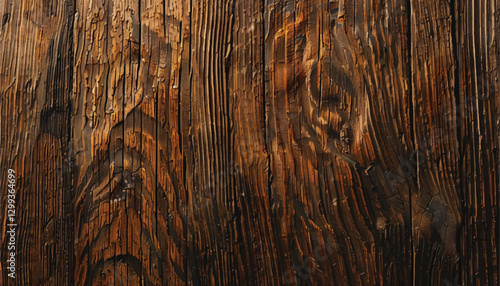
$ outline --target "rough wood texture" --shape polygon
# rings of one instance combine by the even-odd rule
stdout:
[[[454,48],[458,68],[456,72],[456,131],[460,154],[456,176],[458,180],[460,188],[462,214],[458,246],[461,262],[461,281],[465,284],[487,285],[499,283],[499,255],[498,251],[499,237],[499,210],[498,205],[500,185],[500,165],[499,161],[500,131],[500,1],[464,1],[455,3],[455,18],[456,40]]]
[[[1,285],[448,285],[497,285],[498,279],[500,154],[500,0],[354,0],[146,0],[0,1],[0,141]],[[17,172],[17,279],[7,278],[6,204],[7,171],[10,167]]]
[[[39,1],[0,1],[0,16],[2,20],[0,34],[0,91],[1,119],[0,130],[1,198],[0,202],[2,227],[1,270],[0,285],[63,285],[74,284],[73,270],[75,266],[74,251],[74,234],[73,227],[75,223],[73,212],[74,189],[72,185],[72,143],[70,139],[72,108],[73,66],[73,35],[74,3],[70,1],[57,1],[46,3]],[[16,279],[8,281],[6,265],[7,257],[6,225],[7,203],[7,171],[10,167],[16,171],[16,181],[17,259]]]
[[[415,283],[419,285],[428,285],[445,281],[451,283],[460,274],[457,240],[458,227],[462,219],[461,215],[460,200],[461,192],[460,181],[456,176],[459,169],[460,154],[457,133],[457,114],[456,72],[458,68],[455,52],[456,44],[454,9],[453,2],[435,1],[426,1],[412,2],[411,53],[412,86],[414,118],[413,118],[415,150],[414,158],[415,162],[414,168],[418,192],[412,195],[412,207]]]

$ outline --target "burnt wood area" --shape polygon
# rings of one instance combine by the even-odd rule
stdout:
[[[500,97],[500,0],[71,0],[0,0],[0,216],[1,222],[0,285],[480,285],[499,285]],[[15,170],[16,252],[16,278],[8,277],[8,169]]]

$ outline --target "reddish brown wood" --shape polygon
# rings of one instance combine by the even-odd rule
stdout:
[[[435,1],[427,0],[386,1],[302,0],[213,0],[9,1],[0,1],[0,141],[1,285],[284,285],[496,285],[498,281],[498,213],[500,118],[499,50],[500,44],[500,4],[498,0]],[[7,169],[16,170],[17,204],[17,279],[7,278]]]

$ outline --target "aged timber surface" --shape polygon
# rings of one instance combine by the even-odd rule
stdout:
[[[500,0],[256,0],[73,0],[31,1],[0,0],[0,216],[1,222],[0,285],[492,285],[499,283],[500,93]],[[15,280],[7,277],[7,169],[16,170],[17,267]]]

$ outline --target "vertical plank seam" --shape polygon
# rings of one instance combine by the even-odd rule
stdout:
[[[409,95],[412,100],[408,100],[409,104],[409,110],[411,121],[410,128],[410,132],[413,136],[412,140],[414,147],[415,151],[419,150],[418,149],[416,138],[415,119],[414,104],[413,81],[413,43],[412,34],[413,4],[413,0],[407,0],[406,2],[407,10],[406,8],[407,20],[407,43],[406,48],[408,52],[409,71]],[[410,270],[411,280],[412,285],[415,285],[414,273],[415,269],[413,230],[414,229],[413,224],[412,196],[411,187],[410,189],[409,187],[408,192],[410,223],[410,231],[409,235],[410,239]],[[419,179],[418,175],[419,171],[418,163],[417,166],[416,178],[417,184],[416,183],[417,193],[419,192]],[[417,160],[419,164],[419,153],[420,152],[416,152]]]
[[[129,189],[124,190],[125,175],[126,175],[125,168],[125,126],[126,122],[125,118],[126,114],[125,108],[126,108],[126,63],[124,63],[123,55],[124,51],[124,37],[123,35],[124,31],[122,22],[121,47],[121,63],[123,64],[122,85],[122,119],[121,117],[122,125],[122,144],[121,148],[122,154],[121,161],[121,168],[120,187],[120,191],[125,191],[124,205],[125,219],[125,255],[128,255],[128,226],[129,222],[128,217],[128,195]],[[129,266],[128,268],[128,262],[125,266],[125,273],[128,277]],[[128,279],[124,279],[126,280],[126,285],[128,286]],[[114,278],[113,280],[116,286],[116,281]],[[121,245],[124,245],[121,240]],[[121,252],[124,252],[122,247]],[[120,255],[124,255],[123,253],[120,253]],[[124,15],[120,17],[126,17]],[[116,270],[116,264],[115,267]]]
[[[188,138],[191,138],[190,143],[193,144],[191,131],[192,117],[192,110],[191,112],[192,104],[192,44],[192,27],[193,0],[190,0],[189,9],[189,48],[188,52],[189,82],[190,87],[189,90],[189,127]],[[189,269],[188,271],[190,256],[188,235],[189,221],[190,221],[188,216],[190,204],[189,203],[189,189],[187,186],[185,189],[185,197],[187,205],[185,209],[186,227],[185,225],[184,233],[186,246],[185,247],[185,280],[187,283],[189,276]],[[190,173],[192,180],[192,186],[195,186],[195,182],[194,167],[194,158],[191,158],[191,162],[188,162],[192,165]],[[189,154],[192,156],[192,150],[194,150],[193,146],[191,146]],[[186,168],[186,163],[184,166],[184,174],[186,174]]]
[[[143,114],[142,110],[140,113],[140,129],[141,131],[139,147],[140,160],[139,164],[140,168],[137,175],[140,180],[140,195],[138,200],[136,199],[139,203],[139,215],[138,215],[140,231],[139,234],[139,249],[138,258],[140,262],[139,274],[139,284],[144,286],[144,275],[143,246],[143,242],[142,238],[143,234],[143,189],[144,183],[141,174],[143,167],[143,160],[144,160],[142,152],[143,148],[143,122],[142,120]],[[141,7],[142,1],[138,1],[138,40],[138,47],[137,72],[135,82],[135,86],[136,90],[139,90],[139,82],[142,53],[141,46],[142,48],[142,36]],[[134,95],[133,102],[133,108],[136,108],[135,103],[136,102],[135,97],[136,92],[132,91]],[[155,108],[158,104],[158,92],[155,98]],[[140,102],[137,106],[138,109],[141,110],[140,106],[142,102],[142,97]],[[156,125],[158,125],[158,118],[156,113],[155,118]],[[130,63],[132,64],[132,53],[130,53],[131,57]],[[135,124],[135,115],[134,117],[134,126]],[[158,147],[157,149],[155,145],[155,151],[157,151]],[[157,177],[157,171],[154,176]],[[159,200],[155,196],[156,201]],[[132,81],[133,79],[133,72],[132,75]],[[135,136],[134,132],[132,136]],[[155,190],[156,193],[156,187]]]
[[[456,12],[460,10],[460,1],[450,0],[451,31],[451,35],[454,70],[454,84],[455,114],[456,138],[459,154],[457,163],[458,167],[455,183],[456,188],[455,189],[458,193],[459,198],[464,198],[464,190],[461,183],[462,173],[461,167],[463,158],[461,150],[462,148],[460,141],[461,135],[461,131],[457,122],[460,109],[459,80],[459,66],[458,43],[460,35],[457,32],[457,21],[460,14]],[[460,199],[460,206],[462,210],[465,208],[465,200]],[[458,268],[461,269],[462,264],[462,260],[459,256]],[[458,280],[454,276],[453,283],[457,282],[462,283],[462,281]],[[462,247],[457,245],[458,250],[460,255]],[[461,224],[464,225],[464,220],[461,220]]]
[[[74,196],[76,192],[74,184],[75,175],[74,177],[75,168],[73,167],[74,157],[74,146],[72,143],[72,137],[71,133],[73,124],[72,120],[73,116],[73,100],[72,96],[74,91],[74,81],[75,77],[74,68],[74,57],[75,53],[74,36],[74,31],[75,25],[74,21],[76,14],[76,0],[72,0],[72,11],[69,12],[68,27],[69,32],[68,39],[70,55],[69,56],[69,65],[68,70],[71,71],[72,76],[69,84],[68,99],[68,105],[69,111],[67,117],[68,122],[67,139],[67,148],[68,148],[66,157],[69,175],[67,174],[70,186],[69,187],[69,192],[67,200],[69,206],[68,213],[69,218],[68,221],[69,227],[68,225],[67,239],[69,240],[67,243],[67,250],[68,262],[66,277],[63,281],[66,280],[69,285],[74,285],[74,269],[75,262],[74,239]]]

